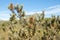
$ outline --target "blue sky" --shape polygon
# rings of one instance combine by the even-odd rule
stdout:
[[[8,9],[8,5],[11,3],[15,4],[14,5],[18,3],[19,4],[23,4],[24,5],[24,9],[27,13],[25,14],[29,13],[27,14],[33,14],[35,12],[39,12],[43,10],[46,10],[46,16],[48,17],[50,15],[55,13],[55,15],[59,15],[60,15],[59,12],[60,14],[60,0],[0,0],[0,19],[5,20],[3,19],[7,19],[11,16],[8,15],[11,13]],[[58,14],[56,14],[56,13],[57,13]]]

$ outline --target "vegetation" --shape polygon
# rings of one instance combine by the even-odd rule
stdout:
[[[23,5],[18,6],[20,5],[18,4],[15,6],[11,3],[8,8],[8,9],[13,13],[9,15],[11,16],[9,21],[2,21],[0,24],[0,40],[60,40],[60,16],[55,17],[53,14],[51,18],[44,18],[44,11],[41,12],[43,13],[36,15],[38,16],[32,15],[28,17],[25,16],[25,11],[23,9]],[[17,12],[18,13],[15,13],[15,9]],[[19,20],[16,19],[19,18]]]

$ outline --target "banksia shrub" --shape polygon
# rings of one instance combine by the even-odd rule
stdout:
[[[17,10],[18,14],[19,13],[23,11],[20,9]]]
[[[29,23],[32,24],[34,23],[34,18],[32,17],[29,18]]]
[[[6,30],[3,26],[2,30],[5,32]]]
[[[12,13],[10,16],[10,21],[6,21],[2,22],[0,21],[1,22],[0,25],[1,23],[0,28],[0,40],[5,40],[6,37],[8,39],[6,40],[60,40],[60,16],[54,17],[56,16],[52,16],[51,18],[44,18],[44,12],[43,10],[40,16],[37,12],[37,17],[36,15],[32,15],[27,17],[25,15],[25,11],[23,9],[23,5],[18,5],[20,4],[15,5],[15,6],[11,3],[8,8]],[[16,18],[18,15],[19,20],[16,20]],[[15,12],[15,11],[18,13],[17,15]],[[21,23],[19,23],[20,20]],[[10,22],[11,22],[11,23],[10,24]],[[6,35],[5,36],[5,34],[6,34]],[[36,39],[34,39],[34,38],[35,38]],[[57,39],[55,39],[55,38],[56,38]]]
[[[25,15],[25,11],[23,11],[23,5],[18,6],[20,5],[18,3],[15,7],[16,12],[17,11],[20,22],[21,24],[22,19],[21,21],[22,17],[26,16]]]
[[[15,9],[17,12],[18,13],[22,13],[23,7],[23,5],[20,5],[19,7],[18,3],[15,7]]]
[[[16,11],[19,9],[19,4],[16,4],[14,7]]]
[[[14,5],[11,3],[8,7],[9,10],[13,13],[14,13]]]
[[[25,11],[23,11],[21,15],[23,18],[25,15]]]
[[[16,10],[20,13],[18,13],[19,19],[20,21],[21,19],[24,15],[23,12],[24,14],[23,10],[23,6],[22,4],[18,10]]]
[[[10,19],[11,23],[12,22],[16,20],[16,14],[14,13],[12,13]]]
[[[29,28],[32,28],[33,26],[33,24],[29,24]]]
[[[8,9],[13,10],[14,9],[14,5],[11,3],[8,7]]]

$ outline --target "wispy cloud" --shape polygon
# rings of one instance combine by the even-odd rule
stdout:
[[[52,13],[54,15],[60,15],[60,5],[54,5],[56,6],[47,7],[49,8],[44,8],[45,13],[45,17],[51,17]],[[42,11],[37,11],[39,12],[27,12],[26,14],[28,15],[32,15],[36,13],[42,13]]]
[[[44,8],[45,14],[51,14],[60,13],[60,5],[54,5],[56,6],[47,7],[49,8]],[[41,11],[36,12],[34,11],[32,12],[26,12],[27,15],[30,15],[36,13],[41,13]]]
[[[51,14],[55,14],[60,13],[60,5],[54,5],[56,6],[52,6],[47,8],[46,9],[45,13],[48,14],[46,13]]]
[[[9,13],[9,11],[1,11],[0,14],[0,20],[8,20],[10,16]]]
[[[54,16],[60,15],[60,5],[54,5],[56,6],[52,6],[45,9],[45,16],[47,17],[51,17],[51,15],[56,15]]]
[[[26,15],[32,15],[38,13],[42,13],[42,11],[37,11],[39,12],[32,11],[34,12],[26,12]]]

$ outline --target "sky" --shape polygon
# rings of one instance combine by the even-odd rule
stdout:
[[[30,15],[36,13],[34,12],[38,12],[38,13],[42,11],[43,10],[45,10],[45,15],[46,17],[50,17],[52,13],[53,14],[56,15],[60,15],[59,12],[60,14],[60,0],[0,0],[0,20],[8,20],[10,16],[11,12],[8,8],[8,5],[11,3],[15,4],[13,5],[19,4],[23,4],[24,6],[23,10],[27,11],[26,12],[26,15]]]

